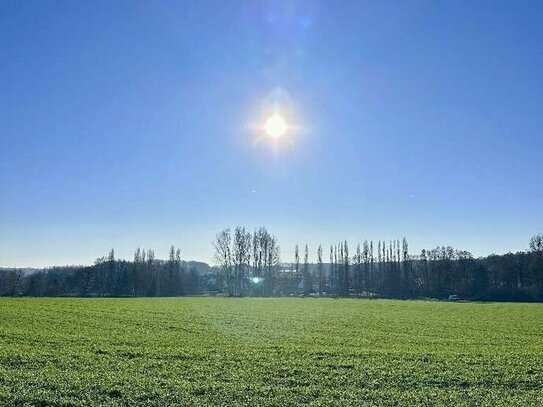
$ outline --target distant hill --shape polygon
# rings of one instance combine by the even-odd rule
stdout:
[[[190,269],[191,268],[195,268],[198,274],[204,275],[210,272],[212,268],[211,266],[204,262],[196,261],[182,261],[183,265]],[[40,271],[46,270],[53,267],[36,268],[26,267],[20,268],[22,267],[0,267],[0,272],[3,271],[16,270],[20,270],[26,275],[34,273]],[[166,262],[163,260],[156,260],[160,263]],[[77,267],[82,267],[80,266],[74,266]]]
[[[0,271],[17,270],[21,270],[25,275],[30,274],[43,269],[35,268],[29,268],[7,267],[0,267]]]
[[[189,268],[195,268],[198,274],[203,275],[207,274],[212,270],[211,266],[204,262],[194,261],[183,261],[183,264]]]

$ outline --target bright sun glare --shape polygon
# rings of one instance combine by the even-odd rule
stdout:
[[[283,136],[286,132],[288,128],[288,125],[284,118],[278,114],[274,114],[268,118],[265,122],[263,127],[266,134],[273,138],[279,138]]]

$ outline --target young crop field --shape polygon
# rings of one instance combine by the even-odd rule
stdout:
[[[159,406],[302,406],[426,405],[543,406],[543,305],[502,303],[449,303],[416,301],[307,299],[219,298],[113,299],[2,299],[0,303],[0,405],[13,406],[121,406],[136,405]]]

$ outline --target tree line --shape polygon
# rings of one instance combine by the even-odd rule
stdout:
[[[180,250],[171,245],[168,260],[157,260],[153,250],[144,250],[139,248],[135,251],[133,261],[119,260],[115,258],[115,253],[113,248],[107,256],[98,258],[92,266],[64,266],[54,267],[26,274],[20,269],[9,269],[0,271],[0,295],[52,296],[109,297],[154,296],[176,296],[197,294],[201,292],[200,277],[195,268],[189,266],[181,260]]]
[[[381,298],[432,298],[445,299],[450,297],[477,300],[502,300],[543,301],[543,233],[531,237],[528,251],[476,258],[468,251],[443,246],[430,249],[423,249],[419,255],[410,255],[407,239],[375,242],[366,240],[352,251],[346,240],[329,246],[329,261],[325,263],[322,244],[317,247],[314,262],[310,262],[310,252],[307,244],[303,250],[303,260],[300,259],[300,249],[297,244],[294,248],[294,262],[287,264],[280,262],[280,251],[275,238],[263,226],[251,234],[245,227],[237,227],[233,230],[226,229],[217,234],[215,241],[215,257],[218,268],[217,273],[218,289],[230,296],[262,295],[267,296],[282,296],[286,295]]]
[[[136,249],[133,261],[115,259],[114,249],[90,266],[73,266],[55,267],[25,274],[21,269],[0,269],[0,295],[108,297],[173,296],[204,294],[231,296],[318,296],[384,298],[430,298],[445,299],[452,295],[471,300],[498,300],[543,301],[543,234],[532,236],[527,251],[476,258],[469,252],[445,246],[422,250],[418,255],[410,254],[407,239],[375,242],[366,240],[352,249],[346,240],[325,248],[320,244],[312,254],[308,245],[294,247],[294,262],[281,263],[280,249],[276,238],[263,226],[252,232],[242,226],[219,232],[214,239],[215,265],[209,272],[201,273],[182,260],[180,250],[172,246],[167,260],[156,259],[153,250]]]
[[[270,296],[275,294],[280,261],[280,251],[275,238],[263,226],[251,233],[244,227],[236,227],[232,233],[230,229],[225,229],[217,235],[214,242],[215,252],[215,261],[219,268],[219,285],[222,285],[229,296],[241,296],[251,294],[258,294]]]

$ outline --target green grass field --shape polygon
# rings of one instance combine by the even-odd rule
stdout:
[[[0,301],[0,404],[9,406],[142,405],[164,406],[169,405],[268,405],[279,406],[302,405],[406,405],[434,405],[543,406],[543,304],[489,304],[375,300],[179,298],[165,299],[4,299]]]

